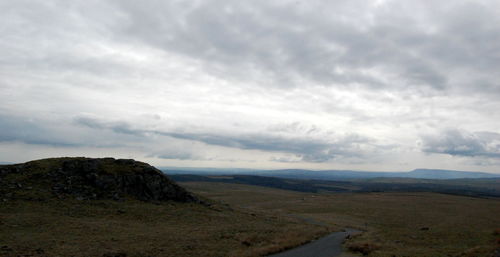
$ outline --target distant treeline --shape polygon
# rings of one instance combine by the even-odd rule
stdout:
[[[171,178],[178,182],[216,182],[251,185],[269,187],[279,189],[313,193],[326,192],[336,193],[349,192],[430,192],[459,195],[478,197],[500,197],[500,191],[496,188],[487,187],[478,182],[473,179],[468,179],[466,183],[457,181],[429,180],[424,181],[416,179],[414,181],[406,179],[404,182],[376,180],[377,179],[365,180],[341,181],[315,180],[304,180],[257,176],[243,175],[219,176],[183,175],[170,175]]]

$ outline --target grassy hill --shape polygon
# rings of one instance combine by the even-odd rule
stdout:
[[[127,159],[102,158],[96,159],[79,157],[81,158],[55,158],[33,161],[21,164],[9,165],[0,165],[0,198],[7,199],[41,199],[53,197],[62,198],[71,197],[82,200],[89,199],[119,199],[127,197],[148,201],[158,201],[173,200],[181,202],[200,202],[194,196],[171,180],[161,171],[145,163]]]
[[[275,252],[301,244],[328,233],[327,228],[301,222],[297,219],[265,213],[251,212],[245,209],[235,208],[190,193],[147,164],[129,160],[74,158],[56,158],[35,161],[23,164],[0,166],[0,256],[97,256],[101,257],[180,256],[258,256]]]

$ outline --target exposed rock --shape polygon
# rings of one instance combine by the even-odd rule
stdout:
[[[34,161],[22,164],[0,166],[0,185],[10,186],[18,190],[27,190],[23,183],[34,184],[47,184],[51,191],[60,199],[70,195],[79,200],[100,199],[108,199],[121,200],[126,197],[133,197],[145,201],[162,201],[171,200],[185,202],[200,202],[197,198],[171,180],[161,171],[145,163],[127,159],[102,158],[98,159],[86,158],[59,158]],[[10,182],[10,177],[21,178]],[[4,197],[11,192],[4,192]]]

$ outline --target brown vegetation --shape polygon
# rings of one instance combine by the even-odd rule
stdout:
[[[218,183],[191,182],[181,184],[193,191],[210,198],[226,202],[232,206],[238,206],[254,212],[271,213],[278,216],[295,215],[326,224],[332,229],[339,230],[345,227],[352,227],[367,231],[361,235],[349,240],[349,244],[367,244],[372,251],[369,255],[378,257],[393,256],[477,256],[491,257],[497,245],[491,228],[500,225],[500,199],[495,198],[489,199],[430,193],[373,193],[319,194],[303,193],[253,186]],[[379,247],[370,247],[371,243]]]
[[[356,253],[360,253],[364,255],[367,255],[376,250],[380,248],[380,246],[374,243],[370,242],[355,242],[353,243],[348,243],[346,246],[349,250]]]
[[[177,202],[173,201],[140,201],[136,195],[124,192],[119,199],[80,197],[71,192],[64,194],[54,189],[51,183],[60,177],[45,176],[43,172],[34,174],[42,180],[33,179],[32,173],[2,171],[0,206],[0,256],[111,256],[118,257],[163,256],[259,256],[281,251],[304,243],[333,231],[348,227],[366,231],[349,239],[345,246],[352,251],[375,257],[390,256],[434,256],[491,257],[499,246],[500,229],[491,230],[500,224],[500,200],[427,193],[365,193],[321,194],[303,193],[253,186],[219,183],[192,182],[180,184],[201,197],[202,201]],[[52,160],[37,167],[36,171],[51,171]],[[76,190],[71,179],[72,190]]]
[[[261,213],[250,213],[237,210],[201,197],[196,197],[164,176],[161,172],[146,164],[129,160],[74,158],[55,158],[14,165],[0,166],[0,256],[86,256],[109,257],[180,256],[259,256],[296,246],[328,233],[327,228],[301,223],[294,219]]]
[[[19,200],[0,203],[0,256],[119,256],[135,257],[146,256],[258,256],[303,244],[309,240],[323,235],[328,232],[321,227],[298,223],[291,220],[268,215],[246,213],[216,204],[209,207],[200,204],[168,202],[153,204],[130,199],[121,202],[110,200],[100,200],[82,201],[68,199],[64,200],[30,201]]]

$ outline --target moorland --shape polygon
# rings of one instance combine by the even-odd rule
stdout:
[[[264,256],[301,245],[336,231],[351,227],[364,232],[345,241],[345,256],[361,255],[376,256],[497,256],[500,252],[500,199],[498,195],[498,181],[494,179],[431,180],[403,178],[376,178],[346,181],[304,180],[250,176],[197,176],[185,175],[168,177],[152,166],[131,160],[76,158],[52,158],[14,165],[0,165],[0,256],[100,256],[104,257],[157,256]]]
[[[252,212],[299,218],[308,223],[322,224],[334,230],[340,230],[344,228],[355,228],[365,231],[360,235],[347,241],[345,247],[356,252],[376,256],[497,256],[500,240],[499,226],[500,222],[500,199],[493,197],[476,197],[428,192],[378,192],[316,193],[302,192],[250,185],[218,182],[182,182],[180,184],[192,191],[209,198]]]

